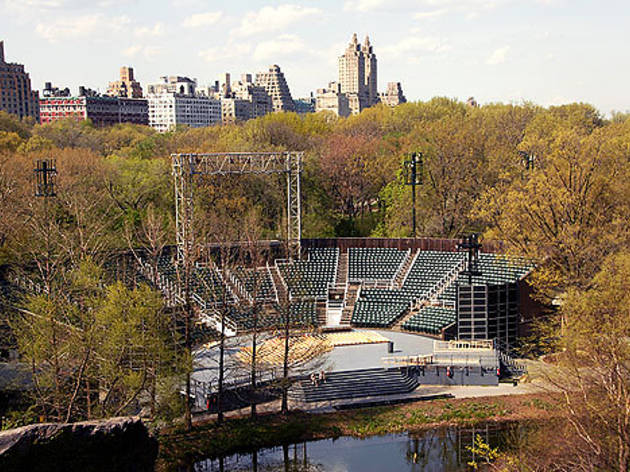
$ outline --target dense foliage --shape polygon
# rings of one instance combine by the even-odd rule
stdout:
[[[394,108],[376,106],[344,120],[325,113],[300,116],[292,113],[273,114],[243,123],[196,129],[183,128],[161,135],[146,127],[125,125],[97,129],[89,122],[61,121],[41,126],[0,113],[0,266],[36,272],[49,294],[66,292],[79,284],[87,294],[79,303],[34,296],[25,300],[27,309],[43,318],[16,325],[24,356],[34,365],[44,366],[40,373],[48,388],[38,402],[56,417],[82,417],[91,397],[87,394],[82,402],[72,398],[73,386],[114,383],[111,396],[89,405],[99,415],[115,414],[140,395],[154,396],[166,366],[155,360],[175,357],[167,331],[152,321],[162,308],[149,290],[121,286],[97,273],[106,253],[141,246],[155,252],[174,242],[173,189],[170,171],[170,154],[180,152],[257,151],[304,151],[305,167],[302,183],[303,237],[354,236],[406,237],[411,235],[411,193],[404,180],[403,162],[411,151],[423,152],[422,185],[417,191],[418,236],[453,237],[472,231],[482,232],[486,238],[503,241],[506,249],[537,260],[537,269],[531,280],[539,296],[567,306],[560,310],[561,320],[553,320],[550,349],[567,353],[565,372],[580,372],[583,365],[602,373],[613,354],[627,370],[627,274],[627,250],[630,240],[630,118],[620,113],[607,120],[589,104],[574,104],[545,108],[528,103],[472,107],[448,98],[436,98],[427,102],[404,104]],[[281,179],[248,176],[206,180],[197,184],[197,225],[216,242],[231,240],[238,234],[248,239],[283,238],[284,187]],[[584,401],[576,402],[573,389],[566,392],[566,408],[577,405],[568,423],[579,436],[581,421],[594,418],[589,402],[627,406],[600,415],[602,436],[584,445],[618,455],[613,467],[628,465],[628,449],[604,444],[606,440],[628,441],[627,372],[610,387],[593,376],[584,383]],[[114,330],[116,342],[133,346],[150,336],[157,344],[142,354],[146,368],[127,370],[125,362],[112,366],[111,346],[97,341],[101,330]],[[35,158],[55,158],[58,170],[57,197],[47,202],[33,197],[32,175]],[[78,331],[64,331],[64,337],[57,337],[58,327],[69,319]],[[605,421],[623,422],[624,428],[606,431]],[[611,403],[611,388],[623,391],[618,403]],[[603,461],[595,452],[584,460]],[[604,323],[612,337],[596,328]],[[72,358],[70,366],[59,362]]]

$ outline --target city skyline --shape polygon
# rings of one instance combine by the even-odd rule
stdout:
[[[370,0],[279,2],[233,2],[228,6],[192,0],[176,0],[150,3],[143,0],[107,0],[86,6],[74,0],[1,0],[0,25],[9,61],[25,64],[35,90],[42,90],[45,81],[75,90],[82,84],[106,92],[108,83],[117,79],[115,72],[123,65],[132,66],[141,85],[152,83],[162,75],[177,74],[197,79],[201,85],[210,84],[228,70],[237,75],[264,71],[272,64],[280,64],[294,98],[308,95],[335,77],[337,59],[353,31],[367,33],[379,50],[379,83],[401,82],[408,100],[427,100],[436,95],[464,99],[474,95],[479,103],[530,100],[543,106],[578,101],[591,103],[604,112],[630,110],[630,96],[625,92],[629,68],[625,46],[629,35],[622,26],[630,7],[618,1],[597,2],[558,0],[446,0],[394,1]]]

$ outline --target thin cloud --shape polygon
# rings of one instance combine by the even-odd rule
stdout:
[[[153,27],[141,26],[143,27],[137,27],[134,31],[134,35],[138,37],[157,37],[162,36],[166,33],[166,29],[165,25],[161,22],[157,22]]]
[[[230,44],[220,47],[213,47],[199,51],[198,56],[208,62],[213,62],[231,59],[238,57],[241,57],[250,53],[252,48],[249,43],[239,43],[235,44]]]
[[[304,52],[305,48],[304,42],[297,35],[285,34],[271,40],[262,42],[257,45],[254,51],[254,58],[259,61],[268,60],[272,60],[278,57],[284,57],[289,56],[298,52]]]
[[[207,12],[193,14],[184,19],[182,23],[183,26],[192,28],[196,28],[204,26],[210,26],[215,24],[219,22],[223,15],[223,11],[209,11]]]
[[[91,14],[74,17],[66,17],[37,24],[35,28],[36,33],[43,38],[51,42],[80,38],[88,38],[93,39],[106,37],[124,31],[132,21],[127,16],[107,17],[102,14]]]
[[[486,60],[486,64],[491,65],[497,65],[505,62],[511,46],[505,46],[495,50]]]
[[[354,11],[365,12],[377,10],[387,5],[392,2],[386,0],[346,0],[343,7],[344,11]]]
[[[266,6],[257,11],[251,11],[247,13],[241,22],[240,26],[232,31],[232,34],[245,37],[264,32],[272,32],[284,29],[293,24],[306,18],[321,14],[321,9],[290,4],[284,4],[276,7]]]
[[[436,37],[408,37],[395,44],[383,47],[379,49],[379,55],[384,56],[398,58],[405,58],[408,63],[414,64],[419,62],[420,57],[432,54],[439,54],[450,50],[451,46],[443,39]]]
[[[445,9],[441,9],[429,11],[418,12],[413,15],[414,19],[419,20],[430,19],[438,17],[443,15],[447,13],[448,9],[443,8]]]
[[[122,52],[123,56],[130,58],[142,57],[149,61],[153,60],[160,56],[164,54],[165,48],[158,46],[148,46],[134,45],[127,48]]]

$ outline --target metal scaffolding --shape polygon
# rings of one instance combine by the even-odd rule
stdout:
[[[285,174],[287,189],[287,237],[290,255],[299,258],[301,234],[301,213],[300,184],[303,152],[252,152],[236,153],[182,154],[172,154],[172,164],[175,192],[176,222],[178,257],[180,263],[190,254],[194,244],[192,227],[194,206],[193,197],[195,176],[236,175],[252,174],[259,175]]]

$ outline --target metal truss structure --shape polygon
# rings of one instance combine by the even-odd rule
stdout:
[[[291,257],[299,257],[301,234],[301,214],[300,183],[303,152],[259,152],[233,153],[192,154],[172,154],[172,164],[175,192],[177,244],[179,263],[190,254],[194,244],[192,227],[194,210],[194,184],[195,176],[240,175],[248,174],[259,175],[273,175],[282,174],[286,175],[287,199],[287,238]]]

